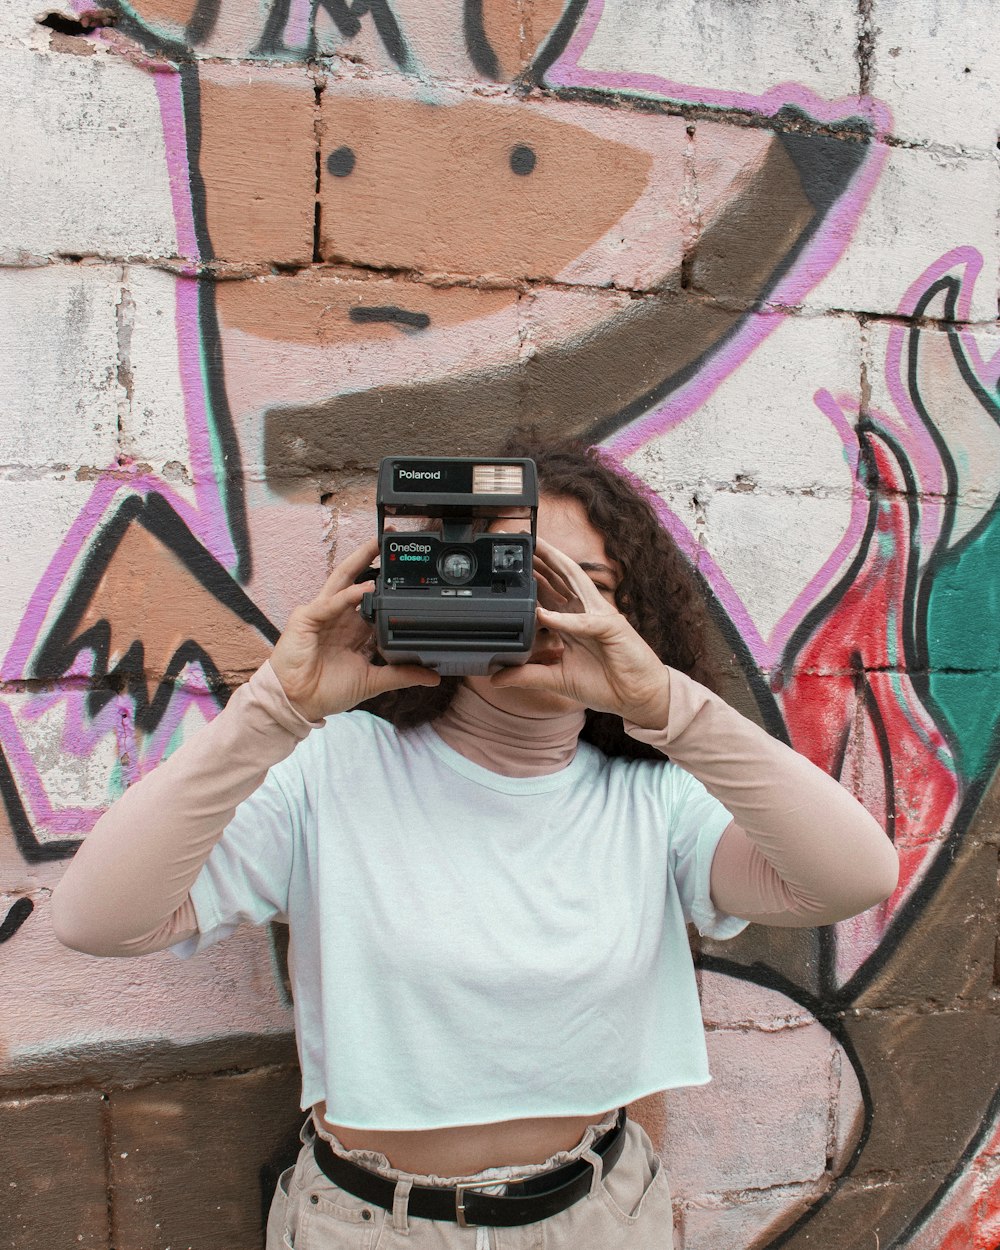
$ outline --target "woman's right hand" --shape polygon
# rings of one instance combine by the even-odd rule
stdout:
[[[373,581],[355,585],[355,580],[378,554],[378,541],[373,539],[336,566],[314,601],[293,610],[271,656],[271,665],[293,707],[311,722],[348,709],[384,691],[417,685],[437,686],[441,678],[435,670],[415,665],[373,665],[374,644],[372,628],[361,618],[358,610],[363,594],[374,589]]]

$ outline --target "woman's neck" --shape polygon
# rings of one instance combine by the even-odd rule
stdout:
[[[468,686],[462,683],[446,711],[433,723],[433,727],[446,744],[471,761],[496,773],[512,777],[530,777],[553,773],[567,766],[574,757],[585,716],[581,709],[533,716],[520,715],[496,708]]]

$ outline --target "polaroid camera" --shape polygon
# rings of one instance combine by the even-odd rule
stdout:
[[[534,642],[537,590],[532,571],[538,499],[536,466],[531,459],[388,457],[380,462],[377,493],[378,529],[381,563],[374,592],[365,593],[360,612],[374,627],[378,649],[388,663],[414,663],[434,668],[443,675],[487,674],[502,666],[525,663]]]

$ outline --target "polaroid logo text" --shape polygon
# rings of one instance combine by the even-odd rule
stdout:
[[[398,472],[399,479],[412,480],[428,480],[439,481],[441,478],[441,470],[411,470],[399,467]]]

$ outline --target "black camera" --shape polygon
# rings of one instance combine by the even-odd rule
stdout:
[[[378,529],[381,563],[374,592],[365,593],[361,607],[362,617],[375,627],[377,648],[388,663],[414,663],[437,669],[442,675],[486,674],[502,666],[525,663],[534,641],[537,589],[532,569],[536,531],[538,498],[536,466],[531,459],[388,457],[380,462],[377,493]],[[408,518],[420,518],[418,528],[405,528]]]

